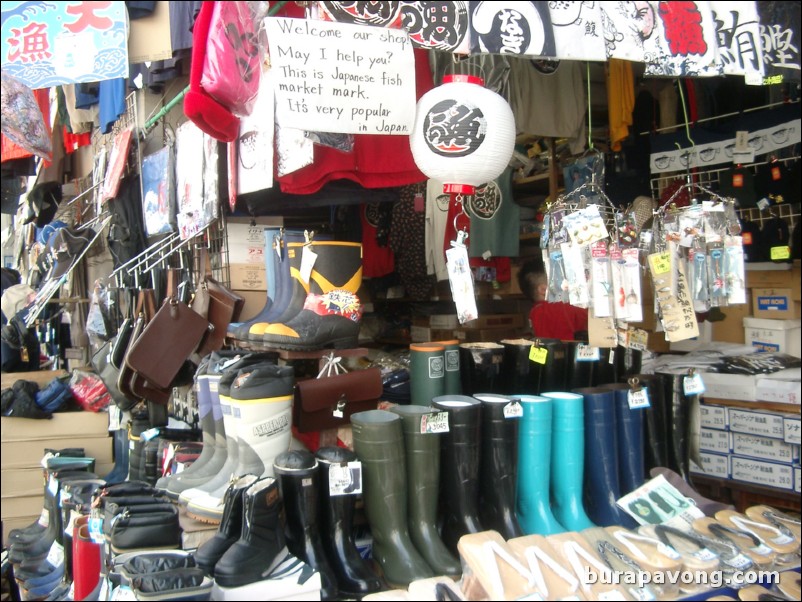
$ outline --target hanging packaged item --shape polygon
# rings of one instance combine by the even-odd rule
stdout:
[[[150,237],[173,232],[176,227],[175,188],[174,177],[175,170],[172,146],[167,146],[146,157],[142,161],[143,218],[147,236]]]

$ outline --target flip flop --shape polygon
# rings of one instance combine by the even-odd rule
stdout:
[[[750,533],[756,537],[764,544],[777,553],[776,564],[780,567],[788,566],[797,562],[797,552],[799,548],[799,540],[786,528],[779,528],[763,522],[755,521],[740,513],[729,510],[724,510],[716,513],[716,520],[735,529]]]
[[[597,554],[616,575],[621,575],[626,582],[625,588],[628,594],[637,600],[652,600],[662,597],[662,590],[660,586],[648,584],[639,587],[635,584],[628,584],[633,579],[637,581],[638,573],[650,571],[627,554],[624,547],[617,541],[602,527],[595,527],[581,531],[580,535],[585,538]]]
[[[679,593],[681,581],[679,577],[683,567],[682,557],[678,552],[658,539],[650,537],[631,531],[619,526],[612,526],[605,529],[620,550],[639,564],[645,570],[653,575],[661,575],[653,581],[663,584],[655,586],[663,598],[675,598]],[[677,576],[672,578],[672,574]]]
[[[470,599],[513,600],[533,594],[542,595],[536,588],[535,582],[528,568],[519,561],[506,542],[498,532],[492,530],[462,536],[458,543],[458,550],[466,569],[475,580],[470,588],[463,583],[463,590]],[[484,598],[477,588],[484,591]]]
[[[700,571],[709,573],[720,568],[721,561],[719,553],[709,547],[709,542],[694,532],[688,532],[666,525],[645,525],[638,528],[638,533],[648,537],[656,539],[680,554],[685,569],[693,572]]]
[[[542,592],[544,599],[549,600],[557,600],[576,599],[579,591],[580,581],[563,562],[543,535],[529,535],[508,540],[509,547],[523,565],[528,567],[534,578],[538,591]]]
[[[746,602],[763,602],[780,601],[785,602],[787,599],[774,593],[762,586],[758,585],[752,585],[739,590],[738,591],[739,600]]]
[[[693,521],[692,526],[695,531],[713,540],[732,544],[740,551],[742,555],[749,559],[757,570],[771,570],[774,565],[777,554],[770,548],[761,542],[759,538],[751,533],[725,525],[709,517],[703,517]],[[744,562],[736,557],[735,559],[723,559],[726,564],[730,564],[735,561]],[[748,570],[744,568],[740,570]]]
[[[466,600],[465,595],[454,580],[446,576],[442,576],[432,578],[416,580],[409,584],[408,591],[410,600],[435,602],[444,601],[456,602]]]
[[[746,509],[745,512],[748,517],[756,521],[768,523],[774,526],[782,531],[785,528],[792,532],[798,540],[802,541],[802,522],[800,519],[793,517],[767,505],[757,505]]]
[[[620,600],[630,600],[634,598],[625,591],[626,586],[612,583],[612,574],[609,568],[602,560],[587,541],[578,533],[574,532],[547,535],[545,539],[554,551],[558,560],[565,566],[570,568],[574,575],[580,581],[580,592],[585,599],[595,601]],[[593,576],[592,583],[587,577]]]
[[[780,573],[779,582],[776,585],[777,589],[791,600],[799,600],[802,593],[802,581],[800,577],[800,573],[793,571],[787,571]]]

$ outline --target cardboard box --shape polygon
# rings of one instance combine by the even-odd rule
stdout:
[[[718,453],[727,454],[731,451],[731,434],[727,431],[705,428],[700,428],[700,449],[706,451]]]
[[[96,473],[100,470],[97,465],[113,463],[113,439],[106,433],[102,436],[91,436],[83,437],[79,435],[72,439],[68,438],[39,439],[23,441],[3,441],[2,446],[2,453],[0,457],[0,466],[4,470],[8,469],[37,467],[41,471],[41,460],[45,449],[61,449],[71,447],[77,447],[84,448],[86,456],[96,458]]]
[[[434,314],[429,316],[428,317],[428,326],[434,329],[447,329],[449,330],[460,327],[458,319],[455,314]]]
[[[2,518],[4,521],[8,518],[23,518],[30,517],[32,513],[38,516],[44,504],[44,499],[43,492],[40,488],[39,495],[19,496],[9,496],[3,495],[0,499],[0,506],[2,509]]]
[[[505,328],[522,328],[524,325],[524,314],[486,314],[480,316],[475,320],[467,322],[461,326],[457,323],[453,328],[474,329]]]
[[[708,429],[728,430],[728,418],[727,407],[722,406],[710,405],[703,403],[700,406],[700,427]]]
[[[752,290],[752,305],[755,318],[786,320],[800,318],[800,304],[792,299],[793,291],[789,288],[756,288]]]
[[[4,417],[0,418],[0,440],[4,443],[8,441],[25,441],[55,439],[70,439],[92,437],[108,437],[108,413],[104,412],[99,413],[80,411],[78,412],[61,412],[53,414],[53,419],[44,419],[12,418]]]
[[[730,460],[728,455],[724,454],[719,454],[708,452],[701,452],[700,457],[702,462],[701,467],[692,461],[690,465],[690,472],[697,474],[725,479],[730,477]]]
[[[233,264],[229,264],[231,288],[234,290],[259,291],[267,291],[267,281],[266,270],[264,264]]]
[[[800,300],[800,269],[799,265],[783,264],[777,264],[769,262],[762,262],[760,263],[747,263],[745,274],[745,285],[747,289],[764,288],[789,288],[794,291],[793,300]]]
[[[791,444],[787,443],[780,439],[775,439],[740,433],[732,433],[732,453],[736,455],[782,463],[791,464],[799,458],[796,455],[797,451]]]
[[[14,469],[4,468],[0,473],[0,490],[3,496],[33,496],[42,495],[45,482],[42,469],[40,468],[30,467],[32,468]]]
[[[454,331],[451,329],[442,329],[412,325],[410,329],[410,338],[413,343],[427,342],[449,340],[454,339]]]
[[[783,414],[761,411],[748,410],[737,408],[728,408],[729,427],[732,432],[754,435],[782,440],[784,436],[784,420],[785,416]]]
[[[258,314],[265,306],[267,298],[267,291],[242,290],[240,289],[232,291],[244,298],[245,302],[239,318],[239,322],[244,322],[249,320]]]
[[[802,444],[801,429],[802,431],[802,421],[799,416],[794,417],[784,417],[783,422],[783,440],[787,443],[798,445]]]
[[[757,375],[728,374],[724,373],[704,372],[702,376],[705,386],[705,397],[712,399],[738,400],[745,401],[755,401],[757,393]]]
[[[749,298],[745,304],[733,305],[720,308],[726,319],[712,323],[712,339],[713,341],[743,344],[745,340],[743,325],[743,319],[752,315],[752,310],[751,298]]]
[[[786,490],[794,490],[794,469],[791,465],[775,463],[732,455],[730,459],[731,463],[731,479]]]
[[[745,343],[757,347],[760,351],[775,352],[783,352],[798,357],[802,357],[802,340],[800,336],[802,332],[802,320],[797,319],[791,320],[762,319],[748,317],[744,319]]]
[[[779,403],[785,403],[799,405],[802,400],[802,369],[798,368],[792,368],[769,374],[760,376],[757,381],[756,394],[757,401],[765,401]]]

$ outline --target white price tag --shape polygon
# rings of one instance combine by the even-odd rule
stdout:
[[[311,273],[318,255],[313,251],[312,251],[310,246],[306,245],[303,248],[301,261],[300,274],[302,281],[308,283],[311,277]]]
[[[49,493],[54,496],[58,493],[58,483],[54,475],[51,474],[48,480],[47,488]]]
[[[54,541],[50,548],[46,558],[46,561],[50,563],[51,566],[56,567],[61,566],[64,562],[64,550],[63,545],[59,543]]]
[[[646,389],[641,389],[637,391],[630,390],[628,393],[628,402],[630,409],[643,409],[651,407],[647,391]]]
[[[98,543],[102,544],[105,543],[105,538],[103,532],[103,517],[93,517],[89,519],[89,530],[90,538],[94,543]]]
[[[683,382],[683,387],[685,395],[702,395],[705,391],[705,386],[700,374],[696,373],[691,376],[684,377]]]
[[[476,301],[472,274],[466,247],[461,244],[457,244],[446,251],[448,277],[459,323],[463,324],[468,321],[478,318],[478,312]],[[458,233],[458,240],[462,237]]]
[[[442,433],[449,432],[448,412],[435,412],[430,414],[424,414],[421,418],[421,433]]]
[[[583,344],[579,344],[576,349],[576,354],[575,361],[598,361],[600,358],[600,352],[598,347],[593,347]]]
[[[681,558],[681,555],[672,547],[661,542],[657,546],[658,551],[670,559],[677,560]]]
[[[160,431],[159,427],[154,427],[141,433],[140,438],[143,441],[149,441],[159,436]]]
[[[744,555],[739,553],[735,557],[728,559],[723,559],[724,563],[737,569],[743,569],[747,568],[753,564],[749,558]]]
[[[65,488],[62,488],[59,493],[59,495],[60,505],[63,506],[64,504],[69,502],[72,496],[71,495]]]
[[[343,418],[344,415],[341,409],[340,410],[338,406],[336,406],[334,410],[332,412],[332,416],[339,419]]]
[[[704,548],[693,554],[694,557],[698,559],[703,561],[707,561],[716,560],[719,556],[714,552],[706,548]]]
[[[136,601],[137,599],[136,595],[130,587],[126,585],[121,585],[121,586],[114,588],[110,596],[110,600],[115,601]]]
[[[330,465],[329,470],[329,492],[330,496],[350,495],[362,494],[362,473],[361,461],[349,462],[346,466],[336,465]]]
[[[69,519],[67,523],[64,528],[65,535],[72,536],[73,534],[75,523],[77,519],[82,515],[74,510],[71,509]]]
[[[787,535],[781,534],[781,535],[770,540],[776,545],[784,545],[792,542],[795,540]]]
[[[505,406],[503,411],[505,419],[518,418],[523,416],[523,408],[519,401],[516,399],[509,403]]]
[[[122,412],[118,406],[111,404],[108,409],[109,413],[109,424],[108,431],[114,431],[121,429]]]
[[[615,362],[615,349],[611,348],[609,352],[608,363],[612,366]]]
[[[46,528],[49,522],[49,511],[47,508],[43,508],[40,514],[40,516],[38,520],[38,524]]]

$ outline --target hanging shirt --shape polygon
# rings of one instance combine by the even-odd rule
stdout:
[[[362,260],[363,276],[367,278],[376,278],[384,276],[393,272],[395,268],[395,263],[393,251],[387,244],[381,245],[378,240],[378,232],[381,225],[383,209],[380,205],[389,205],[385,203],[365,203],[360,206],[360,215],[362,227],[362,238],[363,256]]]
[[[121,115],[125,113],[125,100],[126,80],[123,78],[99,81],[99,115],[100,129],[102,133],[106,134],[110,132],[114,123]]]
[[[395,253],[396,267],[400,280],[405,288],[406,294],[411,300],[428,300],[433,288],[434,280],[427,273],[426,266],[424,236],[424,213],[415,210],[415,195],[423,192],[424,186],[419,184],[402,187],[399,201],[393,205],[392,216],[389,238],[389,244]]]
[[[448,280],[445,255],[443,249],[443,244],[449,207],[450,196],[443,192],[443,182],[429,179],[427,183],[425,198],[425,254],[427,273],[435,276],[438,281]]]
[[[635,102],[634,85],[634,78],[630,62],[618,59],[610,59],[607,71],[607,84],[609,127],[612,150],[621,151],[621,142],[629,136],[629,129],[633,122],[633,114]]]
[[[475,195],[467,197],[465,206],[470,218],[470,237],[468,243],[469,257],[517,257],[519,253],[519,237],[520,207],[513,201],[512,186],[512,169],[508,167],[500,176],[488,184],[478,187]]]

